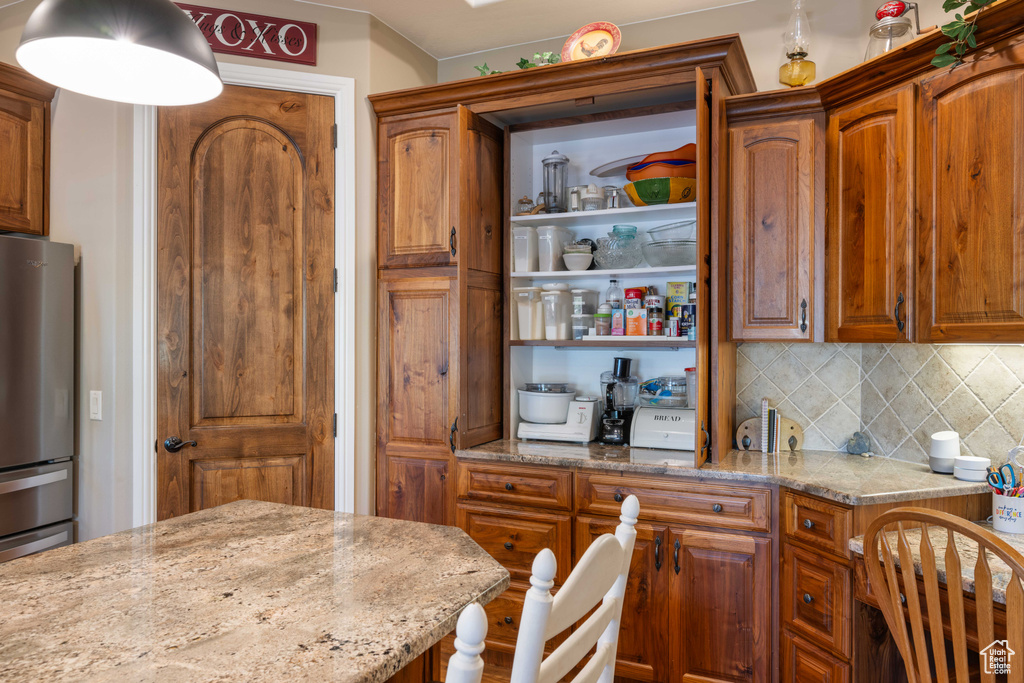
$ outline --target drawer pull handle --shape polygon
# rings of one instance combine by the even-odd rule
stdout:
[[[504,617],[504,623],[509,625],[513,624],[513,618],[509,616],[505,616],[507,617]]]
[[[655,537],[655,565],[656,571],[660,571],[661,564],[660,549],[662,541],[661,537]]]
[[[804,593],[803,597],[803,601],[807,604],[811,604],[813,601],[813,597],[808,593]]]
[[[905,606],[907,602],[906,599],[905,595],[901,592],[900,594],[900,598],[901,604]]]
[[[615,502],[620,503],[623,501],[623,497],[621,493],[615,493],[614,498]]]
[[[674,569],[676,574],[679,574],[680,570],[679,561],[679,552],[681,546],[679,540],[676,540],[674,546]]]
[[[717,503],[713,505],[712,510],[716,513],[720,513],[724,510],[721,504]]]
[[[900,315],[900,307],[905,301],[903,293],[901,291],[898,296],[894,310],[894,315],[897,327],[899,332],[903,332],[905,327],[905,321],[901,320]]]
[[[805,519],[803,523],[804,527],[809,530],[814,528],[815,527],[815,523],[811,520],[809,519]]]
[[[513,550],[514,546],[511,542],[507,542],[505,543],[504,544],[504,548],[507,550]]]
[[[805,333],[807,330],[807,303],[806,299],[803,299],[800,305],[801,310],[800,321],[800,329],[801,333]]]
[[[511,483],[506,483],[505,485],[505,489],[508,491],[512,491],[514,488],[513,484]]]

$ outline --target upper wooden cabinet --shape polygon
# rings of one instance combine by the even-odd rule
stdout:
[[[380,267],[437,266],[453,265],[468,258],[470,268],[500,273],[500,248],[495,248],[501,235],[502,161],[502,133],[496,128],[461,106],[445,113],[393,117],[380,122],[378,134],[378,224],[379,228],[378,259]]]
[[[793,117],[760,119],[744,117],[734,104],[729,125],[730,168],[729,222],[731,293],[731,337],[737,341],[823,341],[824,193],[823,170],[824,150],[824,114],[819,110]],[[756,98],[752,96],[745,99],[747,106]]]
[[[38,235],[48,235],[48,199],[50,104],[55,92],[53,87],[35,79],[19,68],[0,63],[0,231],[13,231]]]
[[[856,102],[830,113],[828,127],[829,218],[828,223],[828,289],[829,339],[840,342],[897,342],[910,340],[915,299],[913,287],[914,153],[915,84],[909,85]]]
[[[950,72],[942,71],[922,82],[918,183],[920,221],[918,239],[920,309],[918,342],[1024,342],[1024,143],[1024,43],[997,45],[995,51]]]

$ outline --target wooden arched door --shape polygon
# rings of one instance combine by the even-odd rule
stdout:
[[[159,520],[241,499],[253,499],[333,508],[334,413],[333,368],[334,342],[334,197],[333,100],[329,97],[229,86],[219,98],[200,105],[159,109],[158,238],[157,516]]]

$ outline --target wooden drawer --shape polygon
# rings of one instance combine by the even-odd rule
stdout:
[[[788,631],[784,631],[781,646],[782,670],[781,683],[847,683],[850,678],[850,665]]]
[[[620,476],[613,474],[579,472],[577,476],[577,500],[579,512],[618,517],[622,499],[631,494],[638,497],[640,505],[640,518],[670,523],[674,522],[723,528],[768,532],[771,528],[770,515],[770,490],[689,481]]]
[[[572,533],[571,516],[540,511],[530,512],[472,506],[460,503],[457,510],[458,526],[508,570],[513,580],[528,582],[532,572],[532,564],[537,554],[544,548],[550,548],[555,555],[557,564],[556,583],[561,584],[572,569]]]
[[[851,510],[822,500],[786,491],[783,500],[783,529],[785,534],[791,538],[817,547],[841,557],[847,558],[851,557],[848,545],[850,534],[852,514]]]
[[[541,507],[569,511],[572,507],[572,470],[565,469],[460,461],[457,465],[457,493],[460,499],[535,507]]]
[[[487,640],[495,642],[514,646],[518,638],[520,623],[526,592],[528,588],[526,584],[513,584],[510,588],[484,607],[488,620]],[[565,640],[569,632],[566,631],[552,638],[547,644],[545,650],[549,651]]]
[[[784,623],[810,640],[848,658],[852,651],[852,620],[851,616],[852,586],[851,570],[844,565],[816,554],[791,545],[785,545],[783,550],[780,595],[780,608]]]

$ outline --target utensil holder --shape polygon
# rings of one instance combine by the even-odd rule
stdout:
[[[1017,534],[1024,534],[1024,498],[1003,495],[993,492],[993,507],[992,520],[994,531]]]

